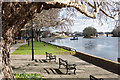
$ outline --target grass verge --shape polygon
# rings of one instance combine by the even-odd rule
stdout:
[[[43,42],[40,42],[34,41],[34,54],[37,55],[45,55],[45,51],[46,52],[52,53],[56,55],[57,53],[57,55],[60,54],[66,54],[75,53],[73,51],[69,51],[62,48],[57,47]],[[32,46],[31,41],[29,47],[28,44],[26,44],[21,46],[12,53],[12,55],[31,55],[32,53]]]

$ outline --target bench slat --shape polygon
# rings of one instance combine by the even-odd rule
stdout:
[[[50,63],[52,61],[50,60],[55,60],[56,63],[56,55],[52,55],[52,53],[50,53],[46,52],[46,61],[48,59]]]

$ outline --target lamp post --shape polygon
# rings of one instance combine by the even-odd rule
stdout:
[[[33,32],[33,21],[31,20],[32,32],[32,60],[34,60],[34,51],[33,40],[33,35],[34,37]]]

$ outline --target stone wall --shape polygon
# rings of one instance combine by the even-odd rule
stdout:
[[[113,61],[103,58],[91,55],[84,53],[80,52],[76,52],[76,55],[75,56],[79,57],[81,59],[93,64],[100,67],[112,72],[120,75],[120,63]]]

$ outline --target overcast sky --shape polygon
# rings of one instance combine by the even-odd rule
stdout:
[[[73,19],[75,19],[74,24],[71,29],[73,33],[74,32],[77,31],[82,32],[85,27],[91,26],[97,29],[98,32],[110,32],[114,29],[115,25],[115,20],[114,19],[110,19],[109,17],[108,22],[106,21],[103,22],[103,25],[101,25],[98,19],[93,19],[89,18],[78,12],[76,14],[78,15]]]
[[[106,19],[109,21],[106,21],[106,20],[102,18],[102,21],[103,25],[101,25],[99,19],[94,19],[87,17],[76,10],[75,14],[77,15],[75,17],[71,17],[73,20],[74,18],[73,25],[70,27],[70,29],[71,27],[70,32],[77,32],[75,31],[79,32],[83,32],[84,28],[88,27],[89,26],[93,27],[97,29],[97,32],[110,32],[115,28],[115,24],[116,24],[114,19],[108,18]],[[65,10],[64,10],[60,12],[60,16],[61,15],[67,16],[65,12]],[[53,32],[60,31],[60,29],[56,30],[57,29],[53,30],[51,31]],[[116,15],[116,20],[118,18]]]

